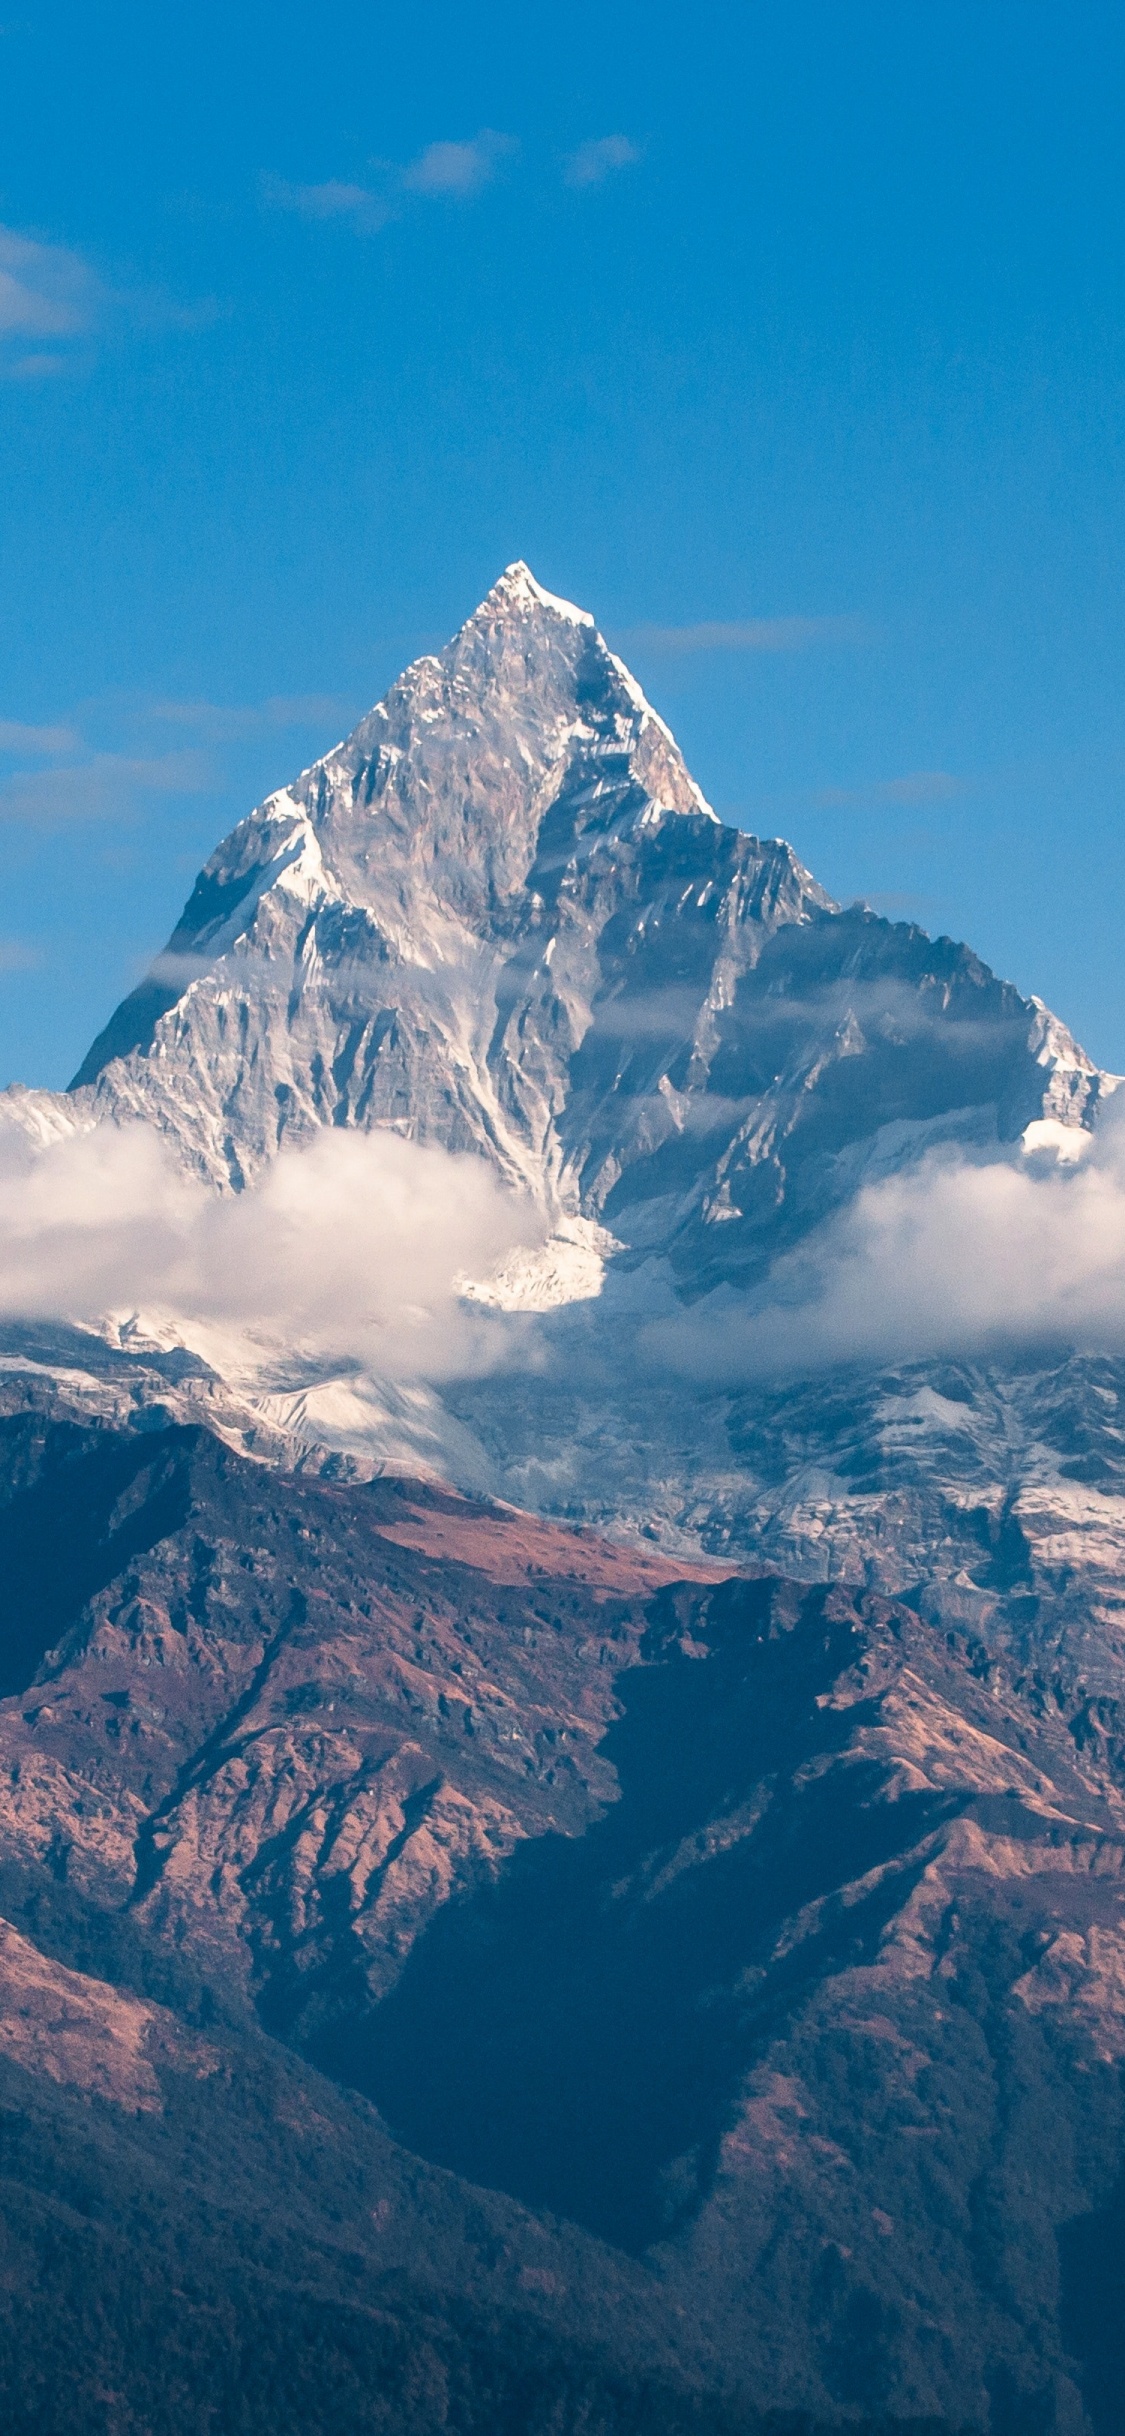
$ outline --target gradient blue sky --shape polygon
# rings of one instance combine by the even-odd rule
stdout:
[[[724,817],[790,839],[834,893],[969,939],[1003,973],[1049,998],[1101,1060],[1125,1067],[1123,562],[1125,13],[1117,6],[809,4],[672,7],[658,0],[427,7],[198,0],[190,10],[13,3],[0,29],[4,135],[0,161],[0,1079],[60,1083],[171,925],[199,862],[242,811],[335,738],[411,656],[444,640],[512,556],[593,611],[678,733],[696,775]]]

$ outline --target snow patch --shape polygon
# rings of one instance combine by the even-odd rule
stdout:
[[[608,1231],[587,1218],[567,1218],[542,1246],[518,1249],[484,1280],[458,1279],[458,1286],[463,1299],[497,1311],[540,1313],[601,1296],[608,1261],[621,1247]]]
[[[594,629],[595,623],[593,616],[568,600],[553,594],[540,585],[525,562],[516,560],[509,565],[482,605],[484,610],[499,598],[521,603],[527,602],[548,611],[575,626]],[[473,615],[480,618],[480,609]]]
[[[1042,1118],[1027,1124],[1020,1138],[1022,1154],[1028,1158],[1050,1158],[1058,1165],[1075,1165],[1085,1158],[1093,1147],[1094,1135],[1080,1126],[1068,1124],[1054,1118]]]

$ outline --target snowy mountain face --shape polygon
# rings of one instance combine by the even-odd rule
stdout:
[[[896,1159],[938,1134],[1009,1141],[1037,1117],[1080,1124],[1098,1100],[1099,1076],[1060,1024],[991,975],[968,950],[830,901],[782,841],[761,841],[714,819],[664,726],[585,614],[551,597],[518,565],[505,575],[444,653],[414,664],[347,741],[243,821],[207,863],[163,955],[92,1046],[72,1089],[89,1114],[154,1119],[216,1185],[240,1188],[284,1145],[324,1126],[385,1127],[486,1157],[505,1180],[526,1185],[550,1214],[596,1220],[629,1248],[667,1251],[688,1291],[720,1275],[743,1278],[849,1191],[892,1127]]]
[[[933,1157],[1020,1162],[1020,1144],[1081,1152],[1111,1086],[1047,1009],[995,978],[968,948],[830,901],[783,841],[757,839],[714,818],[664,725],[585,613],[551,596],[514,565],[442,654],[415,662],[345,742],[241,822],[206,864],[163,954],[95,1041],[69,1094],[8,1093],[8,1118],[36,1140],[139,1118],[158,1128],[188,1171],[228,1199],[270,1174],[279,1152],[331,1135],[386,1131],[477,1157],[533,1203],[549,1238],[470,1290],[515,1317],[515,1353],[434,1389],[275,1347],[256,1376],[230,1369],[221,1339],[186,1339],[224,1379],[179,1386],[235,1444],[305,1467],[323,1459],[423,1471],[531,1508],[677,1548],[779,1565],[803,1579],[865,1580],[998,1636],[1072,1632],[1074,1602],[1113,1571],[1120,1514],[1115,1411],[1125,1383],[1056,1347],[1038,1360],[940,1363],[837,1360],[781,1381],[723,1378],[653,1354],[652,1327],[717,1330],[871,1181],[915,1174]],[[158,1405],[176,1328],[111,1333],[142,1410]],[[1029,1553],[1018,1581],[1000,1586],[980,1548],[1010,1517]],[[1097,1444],[1105,1477],[1082,1475]]]
[[[613,920],[665,921],[696,866],[713,878],[712,936],[738,930],[742,903],[777,900],[778,916],[818,893],[784,852],[768,856],[731,836],[725,861],[713,864],[717,828],[664,728],[582,614],[545,596],[519,568],[509,573],[441,658],[417,662],[346,743],[242,823],[207,865],[162,959],[93,1047],[76,1083],[98,1085],[99,1105],[158,1115],[216,1181],[241,1185],[284,1143],[321,1125],[388,1125],[490,1158],[507,1178],[578,1205],[575,1148],[560,1133],[570,1067],[602,990],[598,946]]]
[[[256,1416],[232,1415],[231,1443],[271,1445],[293,1431],[299,1464],[321,1442],[370,1463],[418,1467],[532,1507],[678,1546],[769,1558],[806,1578],[870,1579],[895,1596],[925,1577],[938,1612],[970,1606],[981,1522],[1028,1493],[1043,1546],[1098,1547],[1115,1472],[1095,1495],[1068,1470],[1092,1429],[1101,1444],[1118,1386],[1063,1395],[963,1361],[951,1401],[934,1367],[868,1364],[863,1381],[712,1389],[644,1356],[647,1322],[726,1308],[873,1180],[913,1172],[928,1155],[1010,1159],[1021,1140],[1082,1148],[1109,1086],[1049,1010],[1000,981],[966,947],[831,901],[782,841],[757,839],[714,818],[665,727],[585,613],[550,596],[520,564],[509,569],[443,654],[414,663],[347,741],[242,821],[207,863],[162,956],[94,1043],[68,1095],[7,1094],[10,1117],[40,1138],[74,1126],[143,1118],[159,1128],[191,1171],[227,1195],[263,1177],[280,1150],[333,1129],[383,1129],[480,1158],[534,1200],[551,1235],[545,1251],[520,1255],[478,1299],[537,1314],[533,1358],[432,1391],[318,1378],[307,1364],[275,1362]]]

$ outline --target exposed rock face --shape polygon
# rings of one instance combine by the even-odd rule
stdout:
[[[148,2045],[160,2043],[162,2023],[158,2009],[47,1958],[7,1922],[0,1920],[0,2055],[54,2081],[143,2112],[159,2107],[159,2085]],[[173,2057],[192,2047],[169,2016],[163,2044]],[[197,2058],[208,2052],[196,2041]]]
[[[809,1581],[838,1581],[906,1599],[930,1622],[967,1633],[1050,1701],[1057,1680],[1097,1704],[1125,1698],[1125,1644],[1122,1639],[1125,1526],[1125,1365],[1115,1358],[1042,1349],[1005,1362],[935,1361],[874,1373],[852,1365],[825,1376],[695,1396],[650,1372],[630,1377],[624,1323],[616,1340],[612,1320],[599,1344],[596,1321],[564,1312],[546,1324],[558,1358],[521,1382],[525,1435],[516,1442],[499,1380],[456,1390],[456,1405],[481,1434],[503,1494],[619,1530],[622,1517],[656,1531],[668,1547],[698,1548],[735,1563],[765,1565]]]
[[[515,1516],[487,1516],[433,1490],[374,1482],[361,1489],[281,1478],[235,1456],[207,1431],[172,1427],[124,1436],[24,1414],[0,1423],[8,1495],[1,1528],[9,1564],[0,1828],[8,1855],[55,1866],[96,1900],[129,1907],[164,1936],[213,1950],[214,1965],[290,2026],[351,1972],[380,1992],[437,1906],[496,1867],[527,1834],[580,1831],[614,1787],[596,1748],[613,1707],[613,1674],[642,1631],[646,1596],[675,1570],[655,1553],[634,1555]]]

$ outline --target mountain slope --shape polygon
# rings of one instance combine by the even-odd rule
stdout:
[[[0,1945],[0,2063],[154,2128],[188,2111],[202,2145],[262,2119],[253,2079],[288,2074],[287,2121],[341,2107],[273,2056],[276,2038],[373,2103],[405,2151],[354,2133],[440,2308],[483,2298],[471,2242],[508,2261],[500,2286],[541,2298],[544,2342],[596,2336],[606,2367],[635,2394],[643,2354],[696,2397],[727,2395],[738,2427],[768,2408],[807,2412],[815,2428],[867,2423],[1110,2432],[1099,2402],[1100,2340],[1083,2329],[1075,2278],[1114,2192],[1125,2046],[1125,1765],[1076,1700],[1040,1705],[968,1635],[938,1634],[903,1605],[768,1577],[676,1582],[664,1561],[410,1484],[284,1479],[190,1427],[136,1435],[13,1418],[0,1436],[6,1538],[40,1550],[41,1635],[0,1708],[0,1905],[18,1932]],[[316,2290],[358,2299],[370,2237],[358,2231],[317,2265]],[[283,2213],[323,2208],[315,2135]],[[221,2229],[193,2195],[181,2232],[209,2254]],[[248,2159],[245,2204],[259,2218],[274,2165]]]

